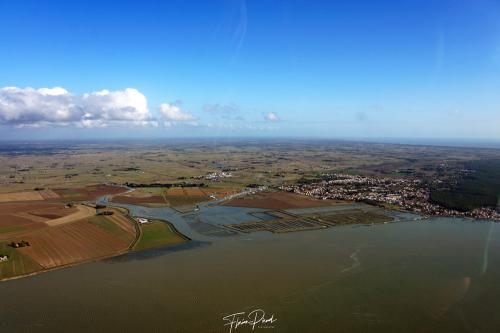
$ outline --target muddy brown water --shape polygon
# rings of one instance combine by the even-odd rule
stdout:
[[[278,320],[266,328],[255,327],[255,332],[495,332],[500,329],[500,245],[500,225],[489,222],[474,222],[458,219],[436,218],[431,220],[372,226],[351,226],[277,235],[266,233],[224,238],[217,242],[195,242],[175,248],[157,250],[54,271],[26,278],[0,283],[0,332],[230,332],[223,317],[233,313],[261,309]],[[232,332],[251,332],[251,327],[243,325]]]

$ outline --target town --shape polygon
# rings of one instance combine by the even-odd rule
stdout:
[[[430,188],[419,179],[392,178],[369,176],[342,174],[322,174],[323,181],[311,183],[301,183],[294,185],[284,185],[280,187],[281,190],[297,193],[323,200],[331,199],[338,200],[344,200],[362,202],[415,212],[430,216],[464,217],[476,219],[487,219],[500,221],[500,213],[490,208],[480,208],[464,212],[443,207],[430,201]]]

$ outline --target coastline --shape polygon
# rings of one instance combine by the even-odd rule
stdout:
[[[138,223],[130,214],[130,210],[126,207],[122,207],[109,205],[109,204],[113,202],[107,200],[109,196],[104,196],[96,200],[96,204],[104,198],[106,199],[106,204],[115,209],[122,209],[126,211],[124,215],[132,221],[136,231],[135,236],[131,243],[127,247],[127,248],[119,252],[108,255],[97,257],[92,258],[81,261],[71,263],[50,268],[46,268],[26,274],[0,279],[0,283],[3,282],[37,275],[56,270],[68,268],[84,264],[101,261],[134,252],[141,252],[138,250],[134,250],[134,248],[141,238],[143,234],[142,229]],[[183,234],[170,222],[165,220],[160,221],[169,225],[173,232],[183,239],[187,242],[189,242],[193,240],[187,236]],[[168,244],[161,247],[168,247],[173,245]]]

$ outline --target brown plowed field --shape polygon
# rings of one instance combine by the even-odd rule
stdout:
[[[49,228],[45,224],[41,223],[31,223],[27,224],[21,224],[14,226],[4,226],[0,227],[0,241],[10,240],[14,237],[20,237],[26,234],[30,234],[34,231],[39,230],[45,228]]]
[[[184,188],[185,195],[190,196],[206,196],[204,192],[202,192],[199,188],[195,187],[191,188]]]
[[[20,217],[28,220],[32,223],[42,223],[48,220],[48,218],[43,217],[35,215],[33,215],[27,212],[21,212],[19,213],[11,214],[11,216]]]
[[[47,220],[45,223],[50,226],[56,226],[84,219],[95,215],[97,213],[96,212],[95,208],[83,205],[80,205],[76,206],[76,211],[72,214],[55,219],[51,220]]]
[[[334,201],[326,201],[313,199],[297,194],[285,192],[271,192],[269,193],[261,193],[247,197],[233,199],[223,204],[231,207],[232,206],[254,208],[277,209],[307,208],[314,207],[319,207],[332,205],[339,203]]]
[[[46,229],[28,235],[22,238],[29,242],[31,246],[18,249],[24,254],[27,255],[44,268],[50,268],[108,256],[119,253],[127,249],[129,245],[127,242],[111,235],[102,229],[91,224],[85,221],[76,222]]]
[[[41,194],[37,191],[25,191],[27,192],[6,193],[4,193],[0,194],[0,202],[6,202],[25,201],[39,201],[44,200],[44,199]]]
[[[12,236],[26,233],[28,232],[46,227],[45,223],[40,223],[34,222],[29,219],[14,215],[4,214],[0,214],[0,240],[10,239]]]
[[[88,186],[84,188],[66,189],[55,189],[54,192],[58,195],[64,199],[69,200],[77,201],[94,200],[101,196],[106,195],[112,195],[126,192],[128,189],[121,187],[117,186],[105,185],[94,185],[92,186]]]
[[[57,199],[60,197],[57,193],[51,190],[43,190],[39,191],[39,192],[41,196],[42,196],[44,200],[48,200]]]
[[[65,208],[62,203],[7,203],[3,204],[0,204],[0,226],[11,226],[38,223],[42,223],[50,219],[62,217],[76,212],[77,208]]]
[[[0,204],[0,214],[8,214],[20,212],[25,212],[29,210],[34,210],[55,207],[55,205],[53,204],[42,202],[35,202],[31,203],[29,202],[27,203],[6,203]]]
[[[183,188],[179,187],[172,187],[174,188],[169,188],[167,191],[167,195],[172,196],[179,196],[184,195],[184,193]]]
[[[47,219],[56,219],[76,212],[76,208],[69,208],[64,211],[62,211],[59,209],[50,209],[38,211],[30,211],[29,213],[30,215],[39,217]]]
[[[77,212],[77,208],[71,207],[73,208],[66,208],[60,204],[56,206],[50,207],[42,209],[32,210],[31,209],[27,212],[22,214],[28,214],[33,220],[39,222],[34,218],[42,218],[44,221],[47,220],[60,218]]]
[[[51,203],[39,202],[34,203],[29,202],[25,203],[8,203],[0,204],[0,214],[8,214],[20,212],[24,212],[41,210],[50,208],[59,207],[63,208],[65,206],[62,204]]]
[[[173,207],[192,206],[201,202],[208,201],[209,197],[198,187],[176,187],[170,188],[167,192],[166,199],[169,205]]]
[[[15,226],[19,226],[33,224],[34,222],[27,218],[20,216],[16,215],[4,214],[0,214],[0,227]]]

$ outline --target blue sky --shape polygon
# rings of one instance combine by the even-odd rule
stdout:
[[[0,90],[0,131],[2,139],[38,138],[206,136],[308,136],[357,138],[408,137],[500,139],[500,2],[483,0],[469,1],[176,1],[0,1]]]

